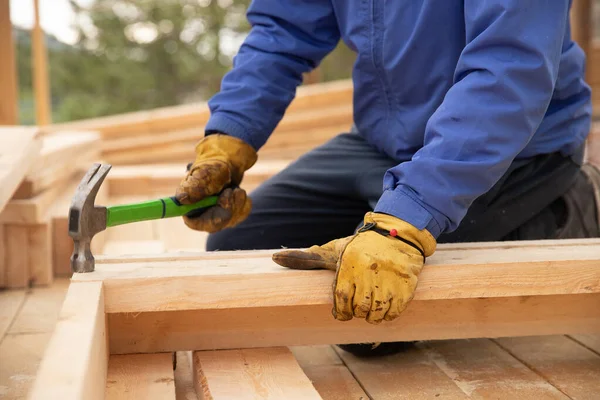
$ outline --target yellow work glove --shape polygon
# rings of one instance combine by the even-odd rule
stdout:
[[[176,199],[183,204],[191,204],[199,201],[207,197],[221,193],[217,204],[198,217],[193,218],[183,217],[185,223],[190,229],[209,232],[214,232],[236,225],[244,220],[249,214],[251,210],[251,201],[244,190],[238,187],[242,180],[245,171],[254,165],[257,159],[257,153],[251,146],[240,139],[222,134],[207,135],[195,147],[196,158],[176,191]]]
[[[426,230],[420,230],[402,220],[389,215],[370,212],[365,215],[363,228],[353,236],[334,240],[322,246],[313,246],[306,250],[287,250],[278,252],[273,255],[273,260],[280,265],[295,269],[316,269],[323,268],[336,271],[333,287],[333,315],[337,320],[346,321],[354,318],[366,318],[367,323],[378,324],[384,320],[391,321],[398,317],[405,309],[414,296],[418,278],[424,264],[425,258],[433,254],[436,247],[436,239]]]

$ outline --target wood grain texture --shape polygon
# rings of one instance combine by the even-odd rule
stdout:
[[[38,132],[37,128],[0,128],[0,213],[2,212],[25,176],[30,169],[39,154],[42,145],[40,140],[36,139]]]
[[[596,399],[600,390],[600,356],[565,336],[548,337],[501,338],[496,340],[499,345],[566,395],[573,399]]]
[[[52,333],[60,316],[60,311],[64,301],[69,285],[69,280],[64,278],[60,278],[55,280],[51,286],[45,287],[35,287],[28,292],[24,303],[18,315],[15,319],[8,333],[17,334]]]
[[[51,337],[51,333],[36,333],[32,334],[7,334],[0,343],[0,398],[3,400],[18,400],[27,399],[28,394],[35,379],[39,366],[44,354],[47,345]]]
[[[332,319],[330,305],[316,305],[244,308],[217,308],[210,310],[173,311],[108,314],[108,322],[111,332],[110,347],[112,353],[157,352],[186,350],[227,349],[258,347],[337,344],[348,343],[495,337],[576,333],[600,333],[600,311],[597,305],[600,300],[599,294],[579,294],[575,295],[505,297],[501,298],[424,301],[414,301],[397,320],[375,326],[358,319],[342,322]],[[183,292],[187,296],[203,296],[204,286]]]
[[[15,289],[28,287],[30,282],[30,278],[29,259],[27,250],[29,241],[29,230],[27,226],[9,225],[4,225],[5,254],[4,266],[5,280],[5,287]]]
[[[104,184],[109,186],[109,190],[110,196],[133,196],[146,194],[155,196],[160,195],[166,196],[172,195],[185,175],[185,165],[181,164],[172,164],[156,165],[151,164],[147,165],[118,165],[112,168],[110,174],[107,176]],[[263,162],[260,161],[247,171],[244,176],[242,187],[255,186],[263,182],[290,164],[287,160],[267,160]]]
[[[28,258],[29,270],[31,284],[35,286],[47,286],[52,284],[54,278],[52,260],[52,226],[50,217],[46,216],[43,223],[27,226],[28,234],[28,242],[26,250]]]
[[[336,349],[337,353],[354,376],[361,384],[370,399],[385,400],[416,400],[445,399],[460,400],[469,398],[424,352],[414,346],[397,355],[367,359],[359,358],[340,349]]]
[[[104,138],[117,137],[155,132],[162,132],[177,129],[183,129],[197,127],[200,131],[202,126],[207,122],[210,114],[207,102],[159,108],[148,111],[143,111],[70,122],[62,124],[56,124],[50,127],[52,131],[69,130],[77,129],[94,130],[100,132]],[[310,108],[317,108],[344,103],[351,104],[353,92],[353,80],[345,79],[313,85],[305,85],[298,88],[296,96],[288,108],[286,113],[292,113]]]
[[[217,400],[234,399],[238,400],[279,399],[299,400],[304,399],[322,399],[302,370],[288,348],[282,347],[273,348],[193,352],[193,363],[197,392],[200,398],[204,400]]]
[[[106,400],[134,400],[138,399],[151,400],[175,400],[175,389],[173,367],[173,355],[168,353],[152,354],[113,355],[109,357],[105,396]]]
[[[348,369],[343,363],[335,351],[332,346],[299,346],[290,348],[297,361],[320,395],[325,400],[367,400],[368,396],[364,391]]]
[[[108,313],[182,310],[292,306],[330,306],[332,302],[331,286],[334,274],[331,270],[302,271],[286,269],[275,264],[270,257],[245,259],[233,257],[236,252],[220,252],[206,257],[200,255],[195,259],[150,262],[115,264],[97,260],[96,272],[74,276],[75,281],[104,281],[107,295],[106,309]],[[526,253],[519,248],[504,247],[501,252],[491,248],[480,248],[460,251],[440,250],[428,260],[421,274],[413,302],[436,300],[600,293],[600,247],[594,239],[594,245],[580,245],[529,248]],[[198,287],[203,287],[201,295],[181,296],[181,292],[198,293]]]
[[[30,395],[31,400],[54,398],[63,400],[78,399],[94,400],[104,398],[105,392],[108,360],[107,341],[107,332],[105,324],[104,297],[101,283],[75,283],[70,286],[55,329],[41,364]]]
[[[53,203],[68,189],[71,176],[69,176],[49,187],[33,197],[25,199],[14,199],[8,202],[3,210],[0,214],[0,222],[15,224],[34,224],[43,222],[53,205]]]
[[[435,365],[447,375],[469,398],[482,399],[561,399],[565,400],[570,399],[560,391],[489,339],[477,339],[475,340],[456,340],[419,343],[419,347]]]
[[[15,319],[25,300],[25,291],[19,290],[9,290],[7,291],[0,291],[0,342]]]

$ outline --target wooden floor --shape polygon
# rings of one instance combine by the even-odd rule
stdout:
[[[290,348],[324,400],[374,399],[588,399],[593,400],[600,399],[600,336],[583,335],[515,338],[419,342],[404,353],[373,359],[359,359],[334,346],[296,347]],[[0,399],[23,399],[32,385],[38,366],[53,329],[68,286],[68,279],[58,279],[52,287],[0,292]],[[202,249],[206,235],[188,230],[179,219],[139,223],[117,227],[110,231],[106,252],[111,254],[161,252],[165,250]],[[195,393],[190,363],[191,355],[187,352],[179,352],[174,380],[178,400],[199,400]]]

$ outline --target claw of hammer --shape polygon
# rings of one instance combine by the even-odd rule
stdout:
[[[95,268],[95,261],[90,249],[91,241],[96,233],[106,230],[107,218],[107,211],[106,207],[99,207],[95,206],[95,199],[100,187],[111,168],[111,164],[103,164],[95,163],[87,172],[79,184],[72,200],[71,205],[69,210],[68,229],[69,234],[74,241],[74,249],[71,258],[71,268],[72,272],[93,272]]]

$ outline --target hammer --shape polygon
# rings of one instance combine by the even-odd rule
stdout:
[[[74,241],[74,247],[71,259],[71,271],[80,273],[93,272],[95,268],[95,260],[90,248],[92,238],[98,233],[109,227],[136,222],[182,216],[196,217],[211,207],[217,204],[218,196],[211,196],[191,205],[183,205],[174,197],[166,197],[148,201],[107,207],[95,205],[95,199],[100,187],[112,166],[108,164],[95,163],[85,174],[77,188],[70,206],[68,222],[68,233]]]

